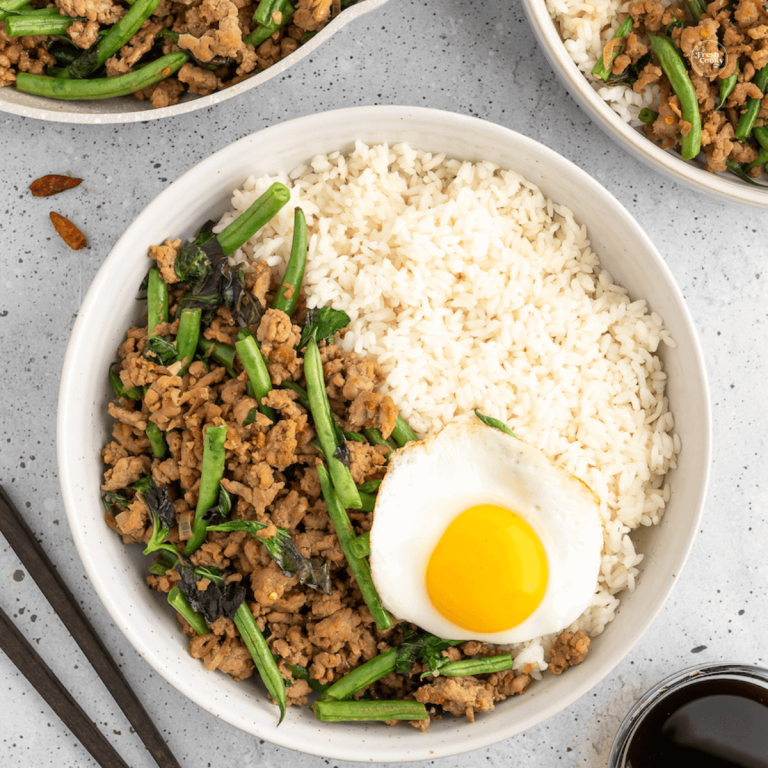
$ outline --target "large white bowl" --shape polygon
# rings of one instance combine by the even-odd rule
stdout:
[[[698,160],[686,161],[672,150],[665,151],[644,136],[642,132],[626,123],[598,94],[572,60],[548,11],[545,0],[522,0],[526,13],[544,53],[558,76],[577,103],[605,133],[644,163],[673,179],[699,191],[703,191],[722,199],[762,207],[768,207],[768,190],[748,183],[729,173],[709,173]]]
[[[76,545],[93,585],[116,624],[145,659],[174,686],[204,708],[236,726],[266,740],[309,753],[347,760],[399,762],[445,756],[492,744],[543,721],[580,697],[613,669],[655,618],[679,574],[693,541],[704,500],[710,457],[710,413],[706,374],[696,333],[680,292],[666,266],[647,236],[614,198],[576,166],[540,144],[504,128],[477,119],[439,111],[405,107],[362,107],[310,116],[272,127],[232,144],[190,170],[153,201],[122,236],[99,271],[82,305],[67,351],[61,385],[58,416],[58,456],[65,506]],[[134,293],[147,270],[147,247],[166,238],[191,235],[204,222],[229,208],[230,192],[252,174],[290,170],[317,153],[351,149],[355,141],[403,143],[469,160],[489,160],[522,173],[558,202],[568,205],[586,226],[603,264],[634,298],[645,297],[662,316],[679,346],[664,353],[671,405],[683,446],[678,468],[671,475],[672,497],[660,528],[642,530],[637,537],[648,564],[634,593],[625,595],[618,617],[596,641],[586,662],[560,677],[549,677],[470,724],[451,717],[433,723],[425,735],[408,726],[319,724],[307,709],[291,708],[285,722],[276,730],[276,712],[254,681],[235,683],[221,673],[211,673],[185,652],[186,641],[164,600],[145,586],[146,567],[136,547],[126,547],[104,523],[99,490],[103,468],[98,454],[109,435],[107,367],[128,326],[139,316]]]
[[[102,100],[78,101],[62,101],[24,93],[10,87],[0,89],[0,111],[32,118],[54,122],[89,124],[135,123],[178,115],[215,105],[245,92],[283,73],[294,64],[309,55],[333,34],[358,17],[383,5],[388,0],[359,0],[355,5],[346,9],[322,30],[294,52],[271,67],[237,84],[205,96],[184,95],[178,104],[154,110],[147,102],[128,96]]]

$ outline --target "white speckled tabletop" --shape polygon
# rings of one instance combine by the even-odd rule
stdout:
[[[444,108],[492,120],[543,142],[589,172],[620,200],[650,235],[676,278],[699,328],[710,379],[714,424],[713,468],[703,524],[678,586],[650,630],[612,674],[579,701],[542,725],[491,748],[428,763],[443,768],[520,764],[532,768],[557,765],[605,766],[613,735],[630,706],[643,691],[671,671],[704,661],[731,660],[764,665],[768,578],[765,556],[768,440],[768,279],[765,238],[768,213],[716,201],[655,175],[596,130],[558,82],[535,43],[521,8],[515,2],[394,0],[352,24],[286,74],[221,105],[178,118],[124,126],[74,126],[0,115],[3,176],[0,228],[0,332],[6,361],[0,373],[3,427],[0,436],[0,481],[19,507],[184,766],[291,766],[318,768],[332,763],[272,746],[217,720],[189,701],[154,673],[113,625],[85,575],[71,539],[60,495],[55,452],[55,417],[59,379],[67,342],[80,303],[103,258],[134,217],[175,178],[212,152],[254,131],[292,117],[345,106],[388,103]],[[0,540],[0,603],[132,767],[145,768],[155,765],[96,676],[5,542]],[[5,656],[0,654],[0,762],[6,768],[92,768],[94,762]],[[43,173],[70,171],[86,180],[81,188],[48,202],[32,199],[25,187]],[[51,207],[72,218],[89,235],[89,249],[71,252],[53,232],[47,217]]]

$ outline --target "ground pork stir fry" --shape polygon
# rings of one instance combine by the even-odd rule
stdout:
[[[101,98],[111,95],[107,81],[90,86],[93,79],[124,77],[127,88],[137,99],[146,100],[156,109],[176,104],[184,93],[206,95],[243,81],[288,56],[356,0],[212,0],[140,0],[130,3],[112,0],[29,0],[29,4],[0,15],[0,87],[16,84],[19,73],[52,76],[52,81],[18,80],[20,91],[55,97],[54,91],[62,85],[59,75],[66,74],[67,98]],[[154,77],[140,68],[160,60],[169,64]],[[123,18],[127,34],[113,26]],[[42,14],[46,8],[52,13],[41,18],[32,13]],[[47,34],[24,34],[33,29]]]
[[[637,93],[644,94],[648,85],[657,83],[661,95],[656,109],[643,109],[640,115],[646,136],[666,149],[679,146],[687,160],[705,152],[707,170],[713,172],[731,171],[748,181],[761,175],[768,158],[768,99],[765,95],[768,82],[768,17],[762,5],[754,0],[738,0],[732,4],[722,0],[695,0],[684,5],[668,4],[660,0],[636,0],[628,5],[630,16],[619,31],[626,33],[607,41],[601,60],[592,72],[610,84],[623,82]]]
[[[313,416],[311,347],[319,353],[321,385],[333,418],[344,432],[349,474],[363,497],[383,478],[398,413],[390,396],[377,392],[384,377],[376,361],[339,348],[331,335],[302,349],[303,330],[328,318],[307,310],[295,286],[284,292],[288,305],[274,299],[280,285],[265,261],[253,265],[238,282],[260,314],[245,332],[237,321],[244,299],[204,312],[186,305],[191,283],[181,281],[196,246],[170,240],[148,251],[156,266],[146,281],[150,314],[145,324],[129,328],[110,373],[116,397],[108,406],[114,421],[111,441],[103,447],[105,520],[126,544],[142,543],[159,555],[146,579],[151,588],[167,595],[187,636],[189,655],[241,682],[256,673],[255,656],[262,642],[275,677],[261,676],[274,699],[286,705],[305,705],[320,692],[314,713],[322,720],[325,706],[388,706],[377,719],[392,723],[405,719],[421,730],[446,713],[473,719],[508,697],[524,693],[536,673],[532,664],[513,670],[510,654],[477,641],[454,643],[426,634],[416,626],[399,623],[363,594],[346,542],[329,511],[321,423]],[[555,675],[584,660],[590,641],[582,632],[563,632],[552,647],[550,669]],[[203,521],[196,514],[207,487],[218,434],[222,476]],[[189,316],[203,317],[196,354],[170,362],[168,349],[184,350]],[[246,350],[258,342],[267,373],[266,394],[260,397]],[[353,536],[363,538],[372,526],[372,506],[347,509]],[[451,676],[451,664],[478,659],[477,673]],[[353,674],[365,664],[378,665],[379,673],[360,686]],[[157,290],[168,296],[168,316],[153,309]],[[205,268],[226,263],[207,244]],[[370,444],[359,432],[377,429],[383,444]],[[227,239],[226,230],[217,236],[222,249]],[[386,628],[377,625],[382,614],[390,621]],[[288,306],[289,314],[271,305]]]

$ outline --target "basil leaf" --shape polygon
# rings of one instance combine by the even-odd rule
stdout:
[[[223,522],[228,516],[230,512],[232,504],[230,495],[224,487],[220,485],[217,501],[217,504],[209,509],[202,515],[202,519],[207,523],[213,525],[217,525]]]
[[[340,330],[349,325],[350,319],[346,312],[328,307],[321,307],[307,310],[305,322],[297,349],[302,349],[313,339],[318,343],[322,340],[330,339]]]

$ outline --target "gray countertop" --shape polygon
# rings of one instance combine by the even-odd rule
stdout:
[[[766,268],[766,212],[717,201],[654,174],[597,130],[557,80],[536,44],[521,8],[513,2],[391,0],[384,8],[358,20],[285,75],[217,107],[174,119],[126,126],[68,126],[0,115],[3,174],[0,259],[0,333],[7,361],[0,372],[3,424],[0,446],[0,478],[119,663],[184,766],[253,766],[290,765],[312,768],[339,764],[272,746],[217,720],[181,695],[148,667],[114,626],[87,579],[71,539],[60,494],[55,451],[55,419],[59,379],[67,342],[81,301],[104,257],[134,217],[173,180],[209,154],[252,132],[290,118],[339,107],[368,104],[405,104],[447,109],[490,119],[542,142],[589,172],[624,204],[659,248],[686,298],[702,340],[712,391],[714,446],[711,482],[701,530],[675,592],[648,632],[607,679],[559,715],[506,742],[470,754],[424,763],[442,768],[508,765],[605,765],[613,735],[630,706],[645,689],[673,670],[715,659],[764,664],[768,587],[765,535],[768,510],[768,385],[768,272]],[[4,540],[0,545],[0,603],[130,764],[142,768],[155,765]],[[0,654],[0,749],[4,768],[90,767],[96,764],[14,667]],[[32,199],[25,187],[42,174],[69,171],[85,179],[83,187],[49,203]],[[89,236],[89,249],[71,252],[52,231],[47,215],[52,206],[71,217]]]

